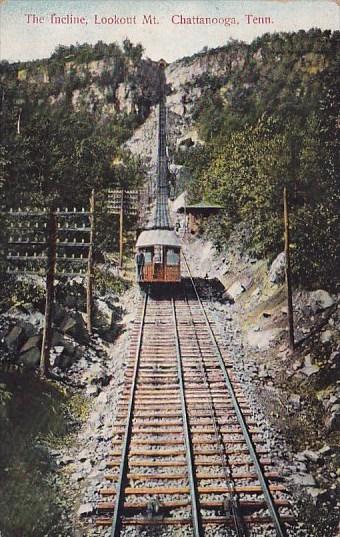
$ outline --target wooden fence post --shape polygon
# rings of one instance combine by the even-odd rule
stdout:
[[[95,216],[94,218],[95,206],[95,195],[93,189],[90,196],[90,213],[89,217],[90,221],[90,232],[88,257],[87,276],[87,330],[90,336],[92,333],[93,311],[93,254],[94,232],[94,224]]]
[[[54,290],[55,273],[56,269],[56,235],[57,231],[56,216],[54,212],[51,212],[49,216],[48,229],[48,233],[47,237],[48,243],[46,287],[45,315],[44,322],[42,343],[40,361],[40,373],[43,377],[47,375],[50,365],[50,352],[52,337],[52,324],[53,312]]]
[[[284,187],[284,240],[285,262],[285,275],[287,294],[287,305],[288,321],[289,343],[289,347],[292,352],[294,349],[294,328],[293,305],[292,295],[291,272],[290,257],[289,244],[290,240],[289,223],[288,196],[287,189],[288,188]]]
[[[121,193],[120,214],[120,240],[119,238],[120,244],[119,265],[120,269],[121,268],[123,267],[123,236],[124,216],[124,189],[122,189]]]

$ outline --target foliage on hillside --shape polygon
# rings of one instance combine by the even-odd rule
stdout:
[[[284,186],[288,187],[291,217],[293,266],[296,281],[312,286],[325,285],[333,289],[338,281],[340,224],[339,215],[340,192],[339,175],[339,73],[338,69],[340,33],[313,29],[308,32],[300,31],[294,34],[267,34],[255,40],[247,49],[245,62],[241,62],[238,69],[227,70],[220,80],[220,84],[207,85],[202,98],[198,101],[194,115],[201,137],[206,141],[206,146],[193,148],[180,156],[178,162],[186,165],[191,171],[191,180],[188,186],[192,201],[198,201],[203,198],[220,203],[225,207],[224,224],[226,243],[230,232],[239,222],[246,222],[250,229],[249,249],[255,256],[273,258],[283,248],[282,213],[282,195]],[[232,44],[244,51],[245,44]]]
[[[65,526],[66,507],[60,485],[55,478],[55,462],[51,453],[72,440],[72,435],[87,415],[87,404],[84,398],[77,394],[73,395],[61,388],[41,381],[33,376],[7,374],[3,374],[0,389],[0,430],[1,434],[0,453],[1,466],[0,471],[1,488],[0,493],[1,530],[3,537],[19,537],[56,536],[62,534]],[[6,405],[1,404],[5,399]]]
[[[0,70],[2,98],[1,105],[1,121],[0,172],[1,203],[4,208],[23,206],[39,207],[88,206],[89,193],[93,187],[101,201],[104,196],[105,189],[115,187],[135,188],[143,182],[144,171],[139,160],[120,148],[122,143],[131,136],[133,130],[148,112],[150,105],[149,94],[145,98],[144,108],[139,106],[142,116],[134,109],[121,111],[110,102],[116,99],[115,94],[118,85],[124,82],[138,105],[144,96],[131,91],[140,78],[142,45],[134,46],[129,40],[125,40],[122,49],[115,43],[109,45],[99,42],[94,46],[86,44],[67,47],[59,46],[51,58],[22,64],[1,63]],[[100,247],[110,249],[113,245],[116,224],[114,217],[103,214],[97,221],[97,228],[101,233]],[[99,103],[96,95],[97,87],[106,97],[106,101]],[[91,62],[100,62],[100,66],[91,66]],[[81,95],[75,104],[74,95]]]

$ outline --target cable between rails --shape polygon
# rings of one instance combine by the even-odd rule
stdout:
[[[198,496],[197,483],[195,472],[193,457],[193,450],[189,427],[189,421],[185,393],[182,357],[177,323],[177,319],[175,305],[175,301],[172,297],[173,322],[174,322],[176,345],[176,352],[178,373],[183,421],[183,425],[185,437],[186,455],[187,461],[190,490],[192,514],[194,537],[203,537],[204,533],[201,516]]]

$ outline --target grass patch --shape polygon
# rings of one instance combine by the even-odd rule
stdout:
[[[75,396],[63,389],[34,377],[28,377],[23,375],[5,374],[2,378],[12,396],[7,402],[7,416],[0,419],[0,529],[2,537],[55,537],[63,534],[65,496],[55,482],[55,463],[50,453],[50,448],[57,449],[72,439],[72,434],[80,420],[86,419],[87,409],[79,396]]]
[[[114,294],[121,295],[128,289],[130,285],[128,281],[121,278],[122,277],[115,276],[107,272],[107,273],[97,270],[96,269],[94,276],[94,280],[96,292],[101,296],[103,296],[107,293],[110,292]]]

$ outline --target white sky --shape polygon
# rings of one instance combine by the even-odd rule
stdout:
[[[222,46],[231,38],[243,40],[249,42],[258,35],[268,32],[307,30],[313,27],[335,30],[340,28],[340,7],[335,0],[0,0],[0,59],[5,59],[9,61],[26,60],[48,57],[59,43],[65,45],[87,42],[93,44],[100,40],[108,43],[114,41],[121,42],[126,36],[134,43],[141,42],[145,49],[145,55],[155,60],[164,57],[168,62],[196,52],[206,46],[211,47]],[[238,24],[229,26],[222,25],[174,25],[171,20],[174,15],[210,17],[234,17]],[[87,25],[59,25],[51,24],[50,17],[53,12],[62,17],[68,14],[86,17]],[[95,24],[95,14],[98,19],[116,15],[120,17],[136,16],[136,25],[121,25]],[[245,15],[253,15],[259,17],[270,17],[270,24],[248,24]],[[45,22],[41,24],[27,23],[27,14],[45,17]],[[143,15],[152,15],[158,19],[159,24],[142,24]]]

